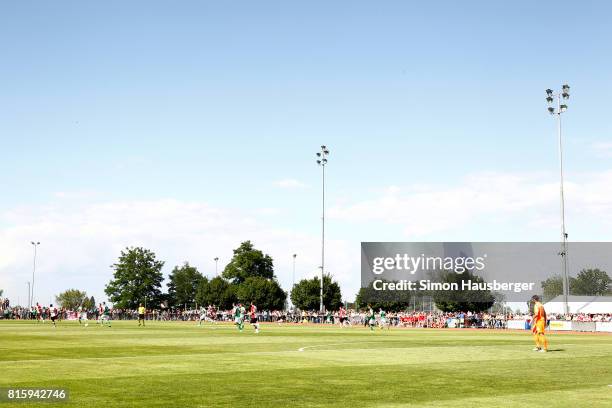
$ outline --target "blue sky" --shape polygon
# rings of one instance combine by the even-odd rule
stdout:
[[[610,5],[606,2],[399,2],[180,2],[113,2],[3,3],[0,7],[1,82],[0,103],[0,284],[12,298],[23,292],[31,269],[30,239],[42,240],[40,262],[43,300],[72,284],[100,296],[119,247],[146,244],[165,258],[168,267],[187,259],[209,274],[213,256],[228,259],[239,240],[249,238],[275,257],[281,284],[290,285],[290,253],[299,252],[298,276],[310,276],[317,267],[320,174],[313,159],[320,143],[328,144],[332,152],[328,169],[329,267],[345,288],[345,297],[351,299],[358,283],[359,242],[381,240],[554,240],[558,238],[556,188],[557,157],[554,121],[547,115],[543,90],[569,82],[573,91],[564,120],[568,185],[568,229],[576,240],[610,240],[612,197],[605,189],[611,181],[612,138],[608,102],[612,87]],[[211,216],[228,235],[225,241],[199,229],[208,227]],[[128,208],[132,224],[126,230],[121,208]],[[186,214],[195,218],[178,225],[173,220]]]

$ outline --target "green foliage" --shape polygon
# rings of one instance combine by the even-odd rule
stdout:
[[[320,277],[315,277],[311,279],[304,279],[298,282],[292,289],[290,296],[292,303],[298,308],[302,310],[319,310],[320,304]],[[324,275],[323,284],[323,297],[324,305],[327,310],[338,310],[342,303],[341,291],[338,283],[332,280],[330,275]]]
[[[495,298],[492,292],[487,290],[480,290],[478,291],[462,289],[462,282],[470,280],[474,283],[482,283],[484,280],[468,271],[461,273],[457,273],[453,271],[445,271],[440,273],[440,279],[435,281],[446,283],[456,283],[458,286],[458,290],[441,290],[432,292],[434,302],[438,308],[444,312],[452,312],[467,311],[478,312],[487,310],[494,304]]]
[[[168,296],[169,306],[175,306],[182,307],[185,305],[192,306],[195,302],[197,290],[202,279],[204,279],[203,275],[194,267],[185,262],[182,266],[175,266],[175,267],[169,276],[168,289]]]
[[[258,276],[269,279],[274,279],[273,264],[273,259],[268,255],[264,255],[262,251],[255,249],[250,241],[244,241],[234,252],[233,258],[223,271],[223,277],[235,284],[239,284],[243,282],[249,277]]]
[[[3,294],[3,289],[0,289],[0,298]]]
[[[68,310],[77,310],[79,306],[83,306],[86,301],[88,301],[86,292],[75,289],[68,289],[55,297],[57,303],[63,307]]]
[[[82,307],[86,310],[93,310],[96,306],[95,299],[92,295],[90,298],[85,299],[82,305]]]
[[[612,293],[612,280],[605,271],[598,269],[582,269],[571,286],[571,293],[574,295],[582,295],[595,296],[608,295]]]
[[[283,310],[286,301],[287,295],[282,289],[276,280],[256,276],[254,277],[249,277],[242,283],[238,285],[236,293],[238,300],[244,304],[252,302],[261,310]]]
[[[147,298],[147,307],[159,307],[161,296],[161,284],[163,280],[162,269],[164,262],[157,260],[155,255],[152,251],[139,247],[134,248],[130,247],[122,251],[117,264],[112,265],[114,272],[113,279],[106,285],[105,292],[113,303],[115,307],[133,309],[137,308],[139,303],[144,301],[145,295]]]
[[[225,310],[229,310],[236,301],[237,303],[236,290],[236,286],[231,284],[221,277],[216,277],[209,281],[205,278],[200,281],[196,294],[196,301],[201,305],[214,305],[220,309]]]
[[[410,292],[406,291],[391,291],[387,290],[383,291],[377,291],[371,286],[359,288],[360,289],[356,296],[355,302],[357,308],[365,308],[368,304],[371,305],[374,310],[382,309],[386,311],[390,311],[397,312],[406,310],[409,307],[411,300]]]
[[[543,291],[543,302],[547,302],[556,297],[563,294],[563,278],[559,275],[554,275],[545,280],[546,281],[541,281],[541,287]],[[570,294],[573,284],[574,278],[570,278]]]

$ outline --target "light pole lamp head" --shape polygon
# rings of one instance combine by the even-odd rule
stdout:
[[[546,100],[549,105],[553,103],[553,97],[549,96],[545,98],[547,99]]]
[[[567,109],[567,105],[563,104],[561,105],[560,106],[560,113],[562,113],[566,111]]]
[[[552,107],[548,107],[548,111],[551,115],[555,113],[555,109]]]
[[[293,255],[294,260],[297,256],[297,254],[293,254]]]
[[[569,99],[569,96],[570,86],[566,84],[565,83],[562,87],[562,95],[563,99]]]
[[[548,97],[552,97],[553,95],[553,90],[551,89],[546,89],[546,93]]]

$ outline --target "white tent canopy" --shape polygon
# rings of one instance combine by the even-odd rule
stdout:
[[[612,313],[612,296],[575,296],[568,296],[568,305],[570,313],[584,313],[588,314],[607,313]],[[554,298],[550,301],[544,304],[545,309],[547,313],[553,313],[560,314],[564,313],[564,309],[563,296],[561,295]]]

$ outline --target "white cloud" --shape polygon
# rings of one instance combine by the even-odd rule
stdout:
[[[292,279],[292,254],[297,252],[296,280],[311,276],[320,263],[320,236],[277,228],[262,223],[258,218],[258,211],[251,213],[216,208],[201,202],[188,202],[171,199],[148,201],[117,201],[92,204],[73,204],[69,207],[61,200],[57,204],[38,207],[23,207],[0,213],[0,224],[10,225],[0,230],[0,285],[13,300],[26,304],[26,282],[32,279],[32,251],[30,240],[40,240],[35,287],[36,299],[46,303],[54,300],[52,296],[65,289],[73,287],[85,290],[98,298],[104,297],[103,288],[111,277],[110,265],[115,262],[121,250],[127,246],[143,246],[155,251],[159,259],[166,261],[164,270],[167,274],[174,265],[188,261],[210,276],[214,275],[214,257],[220,257],[219,270],[229,261],[235,248],[244,240],[252,240],[256,247],[271,255],[275,262],[276,273],[283,287],[289,290]],[[360,260],[349,251],[347,242],[331,240],[326,243],[329,254],[337,254],[328,258],[328,269],[337,278],[341,278],[343,287],[352,288],[346,295],[353,296],[359,281],[358,275],[352,276],[350,271],[360,271],[355,266]]]
[[[467,176],[458,185],[418,186],[399,187],[395,186],[381,189],[378,196],[358,202],[333,206],[328,212],[330,218],[353,223],[378,223],[403,229],[405,238],[418,239],[435,237],[444,240],[442,233],[464,229],[468,234],[475,227],[497,223],[502,226],[501,231],[490,231],[491,236],[515,226],[521,226],[525,232],[546,228],[555,229],[559,221],[559,185],[554,175],[541,173],[525,174],[506,174],[489,172]],[[612,224],[612,170],[602,173],[573,175],[567,178],[565,184],[567,213],[574,221],[573,228],[578,229],[578,225],[595,219],[599,226]]]
[[[218,255],[220,270],[228,262],[240,242],[249,239],[274,258],[276,273],[285,290],[290,288],[292,279],[292,254],[298,253],[296,280],[317,275],[320,262],[320,235],[317,227],[295,230],[285,228],[269,215],[270,209],[244,211],[214,207],[204,202],[167,199],[140,201],[112,201],[93,203],[89,201],[57,199],[53,203],[39,206],[17,207],[0,212],[0,282],[0,286],[13,301],[26,302],[26,281],[31,280],[32,264],[32,239],[40,242],[35,291],[45,303],[53,300],[52,295],[71,287],[87,290],[97,298],[103,297],[103,288],[112,275],[110,267],[125,246],[144,246],[156,252],[159,258],[166,261],[166,274],[175,265],[188,261],[210,276],[214,273],[214,257]],[[327,213],[326,268],[340,282],[345,298],[352,299],[359,286],[360,255],[359,240],[372,240],[376,228],[382,228],[386,240],[446,241],[462,238],[469,240],[553,240],[557,238],[559,219],[559,189],[556,174],[537,173],[521,174],[480,173],[465,177],[455,185],[419,185],[379,187],[374,196],[358,201],[343,196],[342,204],[331,205]],[[568,229],[571,240],[608,240],[612,222],[612,170],[599,173],[571,174],[567,177],[566,188]],[[364,232],[356,235],[355,227]]]
[[[282,188],[289,189],[304,188],[307,186],[306,185],[298,180],[289,178],[284,179],[280,180],[274,182],[275,185]]]

